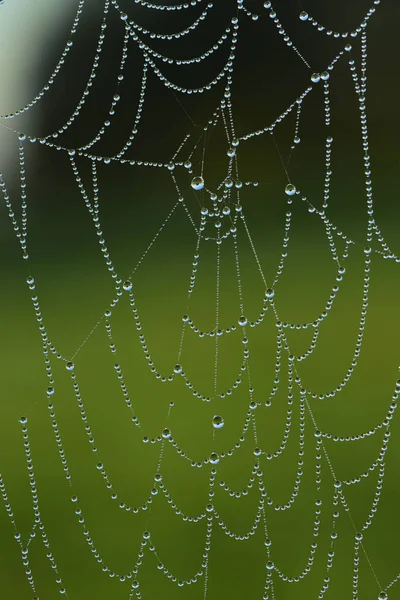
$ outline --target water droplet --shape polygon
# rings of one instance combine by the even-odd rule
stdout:
[[[19,141],[24,141],[26,138],[26,134],[24,133],[20,133],[18,137]]]
[[[268,561],[266,564],[266,568],[269,570],[273,570],[274,568],[274,563],[272,561]]]
[[[294,141],[295,144],[299,144],[301,140],[300,141],[300,137],[296,136],[295,136],[293,141]]]
[[[190,169],[192,166],[192,164],[190,160],[188,160],[184,162],[184,166],[186,169]]]
[[[345,49],[348,53],[349,52],[353,49],[352,48],[351,44],[346,44]]]
[[[27,281],[28,285],[30,286],[34,285],[35,281],[33,277],[31,276],[29,276],[26,281]]]
[[[215,415],[212,420],[213,427],[216,429],[221,429],[224,425],[224,420],[221,416],[217,415]]]
[[[47,389],[47,395],[53,395],[55,390],[54,389],[52,386],[49,386]]]
[[[236,151],[234,147],[232,147],[228,149],[227,153],[228,157],[234,157],[236,153]]]
[[[165,439],[169,439],[171,437],[171,433],[169,429],[167,428],[165,428],[162,432],[162,437]]]
[[[270,299],[274,297],[275,293],[273,289],[268,287],[265,293],[266,298]]]
[[[227,178],[226,179],[224,183],[225,187],[229,189],[233,187],[233,180],[229,177]]]
[[[181,374],[183,369],[182,370],[182,366],[180,364],[176,364],[174,368],[174,372],[177,374]]]
[[[210,454],[209,461],[212,464],[218,464],[219,460],[219,455],[216,453],[214,452]]]
[[[28,420],[26,416],[21,416],[21,418],[19,420],[20,423],[24,425],[28,422]]]
[[[137,580],[133,580],[132,584],[132,588],[134,589],[138,589],[139,587],[139,582]]]
[[[302,11],[299,16],[300,20],[305,21],[307,21],[309,17],[308,13],[306,11]]]
[[[247,323],[247,319],[246,317],[242,315],[243,316],[239,317],[238,322],[239,325],[244,327]]]
[[[203,177],[199,176],[197,176],[192,179],[191,185],[194,190],[198,191],[204,188],[204,181]]]
[[[75,503],[78,501],[78,497],[75,495],[74,494],[71,498],[71,500],[74,504]]]
[[[363,534],[359,532],[357,534],[356,532],[355,539],[358,541],[362,541],[363,537]]]
[[[327,81],[329,79],[330,75],[328,71],[325,71],[321,73],[321,76],[320,76],[323,81]]]
[[[292,184],[288,184],[285,188],[285,193],[289,196],[293,196],[295,193],[296,195],[296,187]]]
[[[379,594],[378,599],[379,600],[388,600],[388,594],[385,592],[383,591]]]
[[[66,368],[69,372],[70,371],[74,370],[74,366],[75,366],[73,362],[70,361],[66,363]]]
[[[318,73],[313,73],[311,77],[311,81],[314,83],[318,83],[320,80],[320,74]]]
[[[143,534],[143,538],[147,540],[150,539],[150,532],[146,530],[145,530]]]
[[[228,206],[224,206],[222,210],[222,212],[225,216],[229,215],[231,211],[229,207]]]
[[[123,283],[123,289],[127,291],[133,290],[132,289],[132,282],[129,280],[128,280]]]

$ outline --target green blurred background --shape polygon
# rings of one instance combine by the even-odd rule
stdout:
[[[116,293],[99,248],[95,231],[64,154],[37,144],[27,146],[29,266],[24,263],[4,204],[0,209],[2,293],[0,314],[2,335],[1,376],[0,467],[19,530],[26,536],[34,520],[19,419],[27,414],[42,518],[70,600],[128,598],[129,582],[122,584],[101,573],[77,523],[47,410],[45,373],[40,337],[25,277],[33,274],[49,338],[63,357],[73,357]],[[141,436],[157,437],[165,426],[169,401],[176,402],[168,425],[179,445],[199,462],[213,450],[226,451],[237,442],[247,410],[246,382],[231,396],[208,405],[195,398],[179,378],[173,385],[157,381],[147,367],[125,295],[111,317],[117,356],[110,354],[105,328],[99,325],[73,360],[98,451],[96,456],[89,447],[70,380],[63,362],[51,359],[55,378],[54,404],[76,494],[91,535],[106,564],[118,574],[133,569],[143,529],[148,528],[161,559],[179,579],[190,578],[201,564],[206,523],[190,524],[175,515],[160,492],[149,510],[136,515],[124,513],[110,498],[95,464],[102,461],[119,495],[128,505],[139,506],[147,499],[158,460],[159,445],[143,445]],[[330,217],[356,244],[351,247],[340,292],[321,330],[316,352],[297,367],[305,385],[317,393],[328,392],[341,382],[353,357],[361,308],[366,218],[360,127],[356,101],[347,64],[341,61],[331,78],[333,154]],[[376,425],[385,417],[398,375],[400,265],[372,253],[369,311],[361,356],[349,385],[334,399],[310,401],[319,428],[340,435],[355,435]],[[395,43],[400,7],[389,0],[380,8],[369,24],[368,111],[376,218],[388,244],[397,252],[400,215],[398,199],[399,136],[397,67],[399,54]],[[176,364],[196,236],[183,209],[179,206],[132,279],[144,334],[157,369],[167,376]],[[286,46],[266,15],[255,23],[242,16],[232,94],[237,134],[242,135],[271,123],[308,86],[310,72]],[[99,164],[100,220],[112,259],[122,279],[128,277],[175,203],[176,193],[167,170]],[[302,323],[315,319],[323,310],[337,275],[323,226],[295,197],[288,257],[276,291],[276,304],[281,320]],[[287,208],[284,190],[287,180],[271,137],[261,136],[239,146],[240,176],[245,181],[259,181],[258,188],[244,188],[240,199],[267,281],[273,281],[280,256]],[[131,157],[167,162],[188,131],[197,139],[223,91],[221,85],[205,96],[174,96],[151,75],[142,123]],[[57,83],[41,103],[12,126],[33,135],[45,135],[61,127],[79,100],[92,60],[102,12],[94,1],[85,10],[76,43]],[[261,526],[250,541],[234,542],[217,526],[212,537],[207,600],[262,597],[266,557]],[[273,561],[289,576],[296,576],[305,566],[311,541],[315,498],[313,427],[307,413],[304,477],[299,497],[289,512],[267,511]],[[304,8],[318,20],[340,31],[355,28],[371,4],[366,1],[325,3],[284,0],[278,14],[283,24],[315,71],[322,71],[341,47],[342,41],[327,38],[297,18]],[[378,511],[364,540],[369,559],[383,588],[399,573],[399,424],[395,414],[386,461],[386,475]],[[305,100],[300,127],[301,142],[290,161],[290,179],[315,206],[321,205],[324,176],[324,130],[322,86]],[[111,10],[99,77],[77,122],[59,143],[72,148],[89,141],[105,118],[114,87],[121,41],[121,23]],[[2,114],[21,106],[41,89],[65,44],[76,2],[69,2],[63,17],[55,18],[47,41],[26,47],[26,64],[20,56],[16,69],[28,69],[30,83],[12,105],[0,104]],[[202,512],[207,501],[207,469],[194,469],[166,444],[162,468],[165,484],[182,511],[192,516]],[[323,582],[331,521],[332,476],[322,460],[322,506],[320,543],[311,573],[299,584],[284,584],[274,576],[275,600],[316,598]],[[273,383],[277,332],[270,313],[262,325],[249,331],[250,365],[255,398],[264,402]],[[136,109],[141,68],[140,54],[132,48],[111,133],[99,145],[98,154],[113,155],[124,142]],[[4,505],[0,511],[0,597],[24,600],[32,597]],[[189,306],[190,316],[206,331],[215,327],[216,246],[202,242],[196,288]],[[287,452],[275,462],[262,461],[266,488],[278,504],[288,501],[296,476],[299,412],[297,392]],[[153,42],[155,50],[186,58],[202,52],[222,34],[236,10],[234,2],[221,0],[197,33],[171,45]],[[356,478],[378,457],[383,432],[357,443],[325,443],[339,479]],[[214,343],[208,338],[200,339],[187,330],[181,361],[196,388],[207,396],[213,392]],[[157,570],[155,556],[146,551],[139,577],[143,599],[203,599],[203,581],[179,589]],[[351,598],[353,527],[341,510],[334,565],[326,598]],[[258,408],[260,446],[273,453],[282,441],[286,407],[286,361],[282,361],[281,389],[270,408]],[[231,498],[216,485],[215,506],[229,528],[241,535],[249,530],[256,514],[258,493],[254,488],[245,499]],[[238,229],[245,312],[249,320],[257,319],[264,290],[244,229]],[[232,241],[222,247],[220,327],[235,323],[240,313]],[[187,25],[201,10],[193,7],[185,14],[158,14],[121,1],[121,7],[140,23],[166,33]],[[218,476],[237,490],[245,488],[253,463],[251,435],[241,449],[218,466]],[[31,543],[30,560],[40,600],[60,596],[39,537]],[[219,387],[227,387],[237,375],[243,350],[239,331],[221,339]],[[226,143],[218,129],[208,138],[204,175],[212,188],[227,172]],[[369,512],[377,478],[377,473],[345,491],[356,527],[361,527]],[[17,146],[15,135],[2,130],[0,164],[18,214]],[[165,73],[178,83],[201,86],[217,73],[226,59],[226,48],[206,64],[181,71],[165,67]],[[375,600],[380,590],[362,553],[360,560],[360,600]],[[113,366],[118,361],[143,430],[132,427]],[[22,1],[13,14],[5,2],[0,14],[19,30],[36,17]],[[283,156],[287,158],[294,129],[293,114],[276,129],[276,140]],[[294,353],[304,353],[311,340],[311,331],[286,331]],[[178,176],[188,207],[198,221],[198,208],[186,172]],[[212,414],[222,414],[226,426],[212,438]],[[77,158],[85,186],[91,191],[89,164]],[[12,66],[0,76],[5,88],[12,79]],[[263,2],[249,2],[249,8],[264,15]],[[389,599],[400,598],[399,583],[389,591]],[[359,58],[359,40],[353,42],[355,59]],[[194,165],[199,168],[201,152],[194,154]]]

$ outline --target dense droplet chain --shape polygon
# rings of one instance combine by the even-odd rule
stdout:
[[[334,487],[337,491],[338,496],[343,507],[349,517],[354,530],[357,531],[348,505],[342,488],[342,482],[336,478],[336,475],[325,446],[321,442],[321,446],[330,470],[334,480]],[[376,508],[379,500],[382,487],[384,472],[384,461],[383,463],[384,451],[381,456],[382,464],[380,470],[380,475],[377,483],[377,487],[370,514],[363,528],[364,530],[368,528],[371,523],[373,515],[376,511]],[[372,566],[364,546],[362,544],[362,548],[370,567],[379,587],[381,587]],[[315,427],[316,427],[315,419],[307,400],[306,401],[308,410]],[[383,443],[383,447],[387,445],[390,434],[388,429]],[[362,534],[356,533],[355,540],[358,541],[362,540]]]
[[[273,289],[277,288],[279,281],[281,275],[282,275],[285,263],[285,259],[287,258],[288,254],[287,250],[289,245],[289,237],[292,221],[291,222],[292,212],[287,210],[285,221],[284,235],[282,243],[282,250],[280,259],[274,279],[272,285]],[[246,229],[249,239],[251,239],[249,231],[246,224]],[[254,254],[254,245],[251,241],[252,248]]]
[[[118,276],[108,250],[105,239],[104,239],[99,218],[98,186],[97,173],[97,169],[95,161],[92,161],[92,179],[95,196],[93,207],[91,204],[86,192],[75,161],[73,156],[70,155],[70,159],[71,165],[75,179],[88,210],[92,217],[101,251],[104,257],[108,271],[110,272],[113,278],[117,278]]]
[[[220,337],[224,335],[229,334],[237,330],[237,326],[234,324],[226,328],[220,328],[209,331],[203,331],[198,328],[193,320],[186,314],[184,314],[182,319],[185,324],[192,330],[201,338],[208,337]],[[252,322],[248,322],[249,326],[253,328],[262,323],[269,306],[269,302],[265,297],[263,305],[258,318]]]
[[[304,22],[309,21],[318,31],[323,32],[328,36],[332,36],[335,38],[346,38],[350,35],[351,37],[356,38],[366,27],[368,22],[371,17],[375,12],[374,4],[376,6],[380,4],[380,0],[374,0],[373,5],[367,12],[366,16],[363,19],[359,27],[357,27],[354,31],[350,32],[349,31],[340,33],[339,32],[335,32],[327,28],[311,17],[306,11],[302,11],[299,16],[300,20]]]
[[[40,139],[40,143],[45,144],[51,138],[56,138],[68,129],[79,115],[90,93],[90,89],[96,76],[96,72],[98,68],[101,54],[105,37],[105,32],[107,28],[107,23],[106,23],[109,11],[110,0],[105,0],[104,14],[101,27],[101,31],[98,42],[92,67],[87,84],[86,84],[85,89],[77,106],[65,124],[60,128],[54,132]]]
[[[283,39],[287,46],[293,49],[293,50],[307,67],[307,68],[311,69],[311,67],[307,61],[298,49],[293,43],[289,36],[287,34],[277,16],[275,11],[272,6],[271,2],[265,2],[264,5],[265,8],[270,9],[269,17],[272,19],[280,35],[282,35]]]
[[[25,568],[25,573],[28,578],[28,582],[35,593],[35,583],[30,569],[29,554],[29,547],[32,541],[36,536],[37,522],[34,522],[26,542],[24,542],[22,536],[17,527],[13,512],[1,474],[0,475],[0,490],[7,514],[14,529],[14,538],[20,547],[22,563]]]
[[[387,445],[383,444],[380,450],[380,452],[377,460],[376,460],[369,466],[367,470],[362,473],[357,477],[352,479],[342,480],[342,485],[350,486],[361,482],[362,478],[367,478],[375,471],[382,461],[387,449]]]
[[[21,197],[21,223],[22,227],[21,238],[21,246],[23,250],[25,257],[27,254],[27,248],[26,244],[27,234],[27,200],[26,185],[25,166],[25,162],[23,142],[25,138],[24,134],[19,136],[20,143],[19,150],[19,162]]]
[[[216,77],[215,77],[206,84],[196,88],[188,88],[175,84],[165,77],[161,71],[150,57],[149,55],[145,54],[144,55],[148,65],[151,66],[153,72],[165,86],[165,87],[170,88],[177,92],[188,94],[199,94],[210,90],[222,80],[231,69],[236,55],[234,54],[237,36],[235,31],[232,38],[231,52],[225,65]]]
[[[135,3],[147,8],[162,11],[176,11],[185,10],[191,7],[193,7],[201,3],[204,0],[190,0],[190,2],[186,2],[181,4],[169,5],[155,4],[148,2],[145,0],[134,0]]]
[[[111,121],[119,104],[120,96],[119,91],[121,82],[124,80],[124,71],[128,55],[129,29],[126,28],[124,37],[122,53],[117,81],[110,108],[108,112],[108,117],[103,123],[99,130],[93,139],[85,145],[78,148],[79,152],[84,152],[88,150],[101,140],[106,131],[111,125]],[[134,129],[136,129],[140,120],[141,112],[141,107],[144,99],[144,95],[146,87],[146,64],[144,64],[143,71],[139,105],[135,121]],[[128,141],[133,141],[135,135],[131,133]],[[121,156],[123,156],[123,150]]]
[[[284,112],[279,115],[279,117],[268,126],[245,135],[239,138],[241,142],[242,141],[247,141],[253,137],[261,135],[265,133],[273,131],[278,124],[291,113],[291,112],[298,104],[302,102],[307,95],[313,90],[313,86],[308,86],[298,99],[290,105]]]
[[[234,491],[232,487],[223,480],[220,480],[219,485],[224,491],[228,493],[230,497],[238,499],[242,498],[243,496],[247,496],[249,491],[252,489],[256,480],[256,476],[259,471],[259,464],[258,459],[253,468],[248,482],[245,487],[242,491]]]
[[[329,588],[330,579],[329,574],[331,569],[333,565],[333,561],[335,556],[334,548],[335,542],[337,538],[336,527],[336,522],[339,516],[339,512],[336,510],[334,510],[332,521],[332,532],[330,538],[330,550],[328,553],[326,569],[326,576],[317,600],[322,600],[326,592]],[[334,490],[333,499],[333,506],[335,509],[338,505],[338,494],[335,488]]]
[[[120,14],[123,21],[128,21],[130,26],[141,34],[148,36],[152,39],[170,40],[179,39],[189,34],[198,28],[201,23],[207,18],[208,14],[213,7],[213,3],[208,3],[206,7],[197,19],[192,22],[190,26],[178,32],[171,34],[164,34],[152,32],[135,23],[134,21],[127,19],[126,13],[122,12],[116,0],[111,0],[111,2]]]
[[[33,465],[27,425],[27,417],[21,417],[20,422],[22,426],[22,433],[24,441],[24,447],[32,499],[32,506],[36,524],[39,528],[43,543],[48,551],[46,555],[50,563],[56,578],[56,583],[58,584],[60,594],[64,595],[67,600],[69,597],[66,590],[59,573],[58,567],[50,548],[50,545],[45,528],[42,521],[39,506],[39,502]],[[32,575],[30,570],[28,567],[26,571],[28,580],[34,593],[36,591]],[[23,551],[24,561],[26,562],[28,554],[25,548]]]
[[[271,571],[275,570],[278,576],[284,581],[291,583],[297,583],[307,575],[311,570],[314,560],[314,556],[318,545],[316,541],[311,544],[309,556],[307,560],[306,566],[302,572],[296,577],[290,577],[286,575],[270,560],[268,561],[267,566]],[[321,511],[320,507],[322,504],[322,500],[316,500],[315,505],[315,513],[313,527],[314,537],[318,539],[319,535],[320,518]],[[316,477],[317,489],[320,475],[320,466],[317,462]],[[317,439],[317,451],[316,455],[318,460],[319,454],[319,447],[320,445]],[[279,506],[275,506],[275,510],[285,510]],[[268,544],[268,549],[272,545],[270,540],[266,541]],[[272,505],[270,498],[267,503],[268,505]]]
[[[290,148],[290,152],[287,161],[287,166],[289,166],[293,153],[297,147],[298,147],[301,142],[301,139],[299,135],[300,122],[302,106],[302,102],[297,104],[295,126],[292,144]]]
[[[220,247],[218,244],[216,247],[217,252],[216,267],[216,307],[215,326],[215,330],[218,331],[219,329],[219,317],[220,295]],[[219,335],[215,335],[215,347],[214,370],[214,393],[217,397],[218,373],[219,346]]]
[[[346,374],[340,384],[334,389],[327,393],[317,395],[311,391],[307,393],[314,398],[318,398],[322,400],[331,397],[333,397],[343,389],[350,379],[357,364],[357,360],[360,354],[366,320],[367,309],[368,305],[369,279],[369,274],[370,270],[369,265],[371,261],[367,253],[365,259],[365,271],[363,300],[359,327],[356,345],[350,367],[348,369]],[[280,322],[276,324],[281,330],[285,340],[285,346],[287,342],[283,331],[282,325]]]
[[[8,214],[11,220],[15,234],[21,246],[23,260],[27,260],[28,256],[26,244],[27,210],[26,198],[22,200],[21,223],[21,228],[18,223],[12,205],[2,174],[0,172],[0,187],[4,200],[6,206],[8,210]],[[24,178],[20,183],[25,185],[25,171],[23,167],[23,171],[21,174]]]
[[[229,35],[232,29],[228,27],[218,40],[207,50],[201,55],[188,59],[177,59],[169,57],[156,51],[146,44],[141,39],[135,32],[135,29],[127,25],[129,29],[130,35],[134,41],[138,44],[139,48],[147,55],[151,55],[153,58],[158,59],[169,65],[175,65],[179,66],[184,65],[199,64],[211,56],[223,45],[225,41],[229,39]]]
[[[77,30],[85,1],[86,0],[80,0],[78,6],[77,12],[73,22],[73,25],[70,32],[68,41],[54,70],[48,81],[39,93],[26,105],[22,108],[12,113],[0,116],[0,119],[11,119],[27,111],[39,102],[50,88],[50,87],[54,82],[63,65],[68,54],[73,45],[73,37]]]
[[[70,374],[73,381],[74,390],[80,411],[82,420],[85,424],[85,429],[89,442],[92,446],[92,451],[96,453],[98,451],[92,431],[88,421],[86,412],[78,384],[76,380],[75,367],[72,362],[68,362],[66,367]],[[158,438],[152,439],[152,443],[161,442],[166,439],[171,443],[176,450],[178,454],[195,466],[200,466],[207,465],[210,461],[210,459],[197,463],[184,452],[173,438],[169,429],[164,429],[163,433]],[[239,441],[230,451],[216,455],[215,459],[218,463],[220,458],[225,458],[225,456],[232,456],[235,450],[241,448],[241,443],[245,441],[245,437],[249,424],[249,418],[247,418]],[[96,467],[100,470],[109,490],[112,486],[106,474],[103,463],[101,461]],[[131,405],[125,384],[123,387],[123,394],[130,408]],[[181,365],[177,365],[174,370],[176,374],[184,375]],[[122,381],[122,373],[120,365],[116,365],[115,369],[119,377]],[[137,426],[141,426],[134,415],[132,419]],[[206,401],[210,401],[210,399],[202,397],[197,393],[197,396]],[[253,409],[250,402],[248,417]],[[237,380],[233,387],[238,386],[241,381]],[[142,441],[148,442],[150,438],[144,437]],[[172,382],[174,378],[170,377],[168,381]],[[141,337],[142,345],[144,340],[144,336]],[[225,397],[221,393],[220,397]],[[188,387],[192,387],[190,383]]]

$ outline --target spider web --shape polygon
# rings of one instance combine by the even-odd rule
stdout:
[[[369,287],[373,257],[378,254],[391,261],[400,261],[385,240],[375,219],[367,112],[367,27],[381,1],[375,0],[355,31],[339,33],[328,29],[303,10],[299,17],[305,26],[337,40],[337,51],[321,72],[314,74],[307,59],[289,36],[270,1],[251,12],[244,1],[239,0],[224,32],[208,50],[192,58],[172,58],[166,45],[198,34],[212,16],[214,5],[199,0],[175,5],[161,5],[138,0],[122,9],[116,0],[105,0],[95,55],[83,93],[63,125],[41,138],[14,128],[14,120],[41,102],[52,89],[78,38],[85,1],[80,0],[65,48],[47,83],[26,106],[2,117],[1,124],[19,139],[20,216],[16,212],[4,175],[0,175],[2,195],[25,262],[29,266],[26,144],[40,144],[66,157],[77,191],[87,211],[114,290],[105,308],[74,352],[65,356],[48,330],[34,274],[29,270],[27,282],[40,334],[48,386],[46,395],[51,427],[71,497],[71,507],[88,548],[105,576],[120,580],[129,599],[149,597],[141,583],[141,567],[147,560],[177,587],[201,587],[203,599],[212,597],[212,550],[218,530],[238,543],[260,535],[265,584],[256,597],[278,600],[277,581],[293,586],[314,576],[324,551],[319,599],[324,598],[331,586],[341,522],[351,533],[353,549],[352,598],[359,598],[359,562],[364,557],[374,580],[377,599],[387,599],[400,574],[383,585],[369,556],[368,531],[377,513],[385,474],[385,459],[400,387],[400,379],[394,383],[385,418],[366,431],[342,437],[320,426],[316,401],[336,402],[354,376],[363,347],[370,295]],[[57,362],[64,365],[79,409],[84,432],[94,453],[92,465],[117,508],[136,517],[149,512],[157,496],[185,523],[200,524],[204,531],[201,560],[190,577],[181,580],[170,564],[170,557],[159,549],[150,526],[143,529],[133,568],[117,573],[100,549],[72,473],[57,408]],[[309,84],[274,120],[255,130],[239,134],[235,118],[233,85],[238,38],[242,23],[268,18],[302,66],[310,71]],[[157,452],[147,500],[135,506],[115,481],[86,405],[88,386],[81,383],[80,359],[86,348],[102,330],[106,344],[129,420],[141,445],[140,455]],[[100,207],[102,171],[118,166],[131,170],[132,177],[141,177],[142,170],[167,173],[176,199],[131,271],[122,277],[109,249]],[[185,286],[185,307],[172,370],[165,367],[147,333],[137,276],[179,212],[183,216],[194,241],[190,254],[184,257],[190,271]],[[338,66],[348,68],[358,105],[361,132],[367,224],[364,242],[352,238],[331,217],[332,158],[336,144],[332,135],[331,84]],[[287,322],[280,315],[280,285],[288,264],[295,211],[300,204],[308,219],[320,222],[329,247],[330,272],[334,281],[322,310],[305,323]],[[286,180],[279,201],[286,203],[281,251],[274,277],[267,275],[260,246],[250,224],[247,199],[260,187],[256,180],[247,180],[241,160],[248,144],[257,138],[270,140]],[[363,257],[359,267],[362,277],[362,300],[353,352],[341,381],[321,394],[308,386],[302,370],[320,347],[320,334],[345,288],[348,257],[357,252]],[[167,161],[130,156],[141,129],[150,79],[156,79],[169,90],[193,126]],[[34,538],[41,538],[59,593],[71,599],[41,513],[27,415],[20,418],[34,517],[29,535],[22,536],[1,474],[0,487],[33,598],[41,598],[29,558]],[[92,138],[77,147],[63,146],[62,137],[82,116],[107,49],[107,34],[116,15],[120,22],[122,46],[107,115]],[[151,437],[136,406],[128,363],[120,359],[123,334],[117,320],[122,315],[133,322],[144,360],[139,376],[157,378],[169,400],[158,435]],[[324,124],[324,182],[321,204],[313,203],[292,174],[292,165],[301,148],[302,113],[317,94],[321,95]],[[278,513],[290,513],[302,499],[303,486],[313,502],[312,543],[294,572],[287,572],[275,558],[272,531]],[[199,513],[188,515],[166,485],[167,457],[173,454],[207,479],[207,500]],[[95,151],[118,119],[129,55],[134,49],[142,59],[138,101],[118,153],[106,155]],[[354,446],[372,436],[381,437],[377,459],[355,479],[339,479],[329,443]],[[202,455],[174,431],[174,413],[187,410],[180,399],[205,406],[210,442]],[[198,10],[190,25],[172,34],[156,33],[134,19],[135,8],[160,15]],[[222,49],[227,57],[224,65],[206,84],[195,87],[174,82],[171,67],[196,68]],[[284,500],[278,502],[270,488],[266,470],[284,458],[292,444],[297,444],[295,474]],[[258,346],[252,341],[267,335],[276,343],[272,382],[259,392],[252,360]],[[356,519],[349,499],[352,488],[375,473],[377,478],[373,499],[365,522]],[[236,531],[217,504],[220,491],[237,500],[237,512],[250,509],[247,498],[253,497],[251,524],[243,534]],[[234,456],[251,449],[246,485],[240,491],[220,477]],[[184,97],[219,93],[213,112],[200,127],[184,107]],[[285,407],[284,427],[273,448],[265,440],[266,415],[277,402]],[[240,435],[224,448],[217,437],[229,427],[229,403],[234,401],[243,407]],[[212,311],[202,315],[194,303],[204,275],[213,279]],[[220,135],[216,151],[228,162],[220,179],[206,170],[212,137]],[[247,299],[243,249],[247,247],[261,292]],[[194,338],[203,344],[208,367],[206,378],[189,348]],[[277,142],[282,126],[293,122],[289,149]],[[292,332],[302,330],[309,335],[306,349],[298,353]],[[226,360],[233,365],[230,378],[222,374],[221,363]],[[229,308],[224,290],[225,279],[230,281]],[[312,477],[305,473],[305,462],[314,464]],[[166,46],[165,54],[153,48],[160,41]]]

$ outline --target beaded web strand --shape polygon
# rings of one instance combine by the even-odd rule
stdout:
[[[47,83],[27,105],[1,117],[1,126],[15,133],[19,140],[19,160],[21,215],[15,214],[4,176],[0,174],[0,189],[25,262],[29,264],[27,224],[28,197],[25,170],[26,143],[40,144],[64,154],[98,237],[98,243],[116,291],[99,319],[72,356],[64,356],[50,338],[33,274],[26,277],[40,333],[48,385],[46,395],[51,423],[65,477],[71,490],[72,507],[89,550],[105,575],[126,585],[126,598],[147,599],[141,587],[141,564],[153,554],[158,570],[179,587],[201,586],[204,600],[210,595],[209,568],[213,536],[218,527],[233,540],[246,541],[260,530],[264,538],[265,572],[262,600],[280,600],[275,588],[278,578],[291,585],[313,576],[320,537],[320,519],[324,502],[320,499],[324,462],[329,466],[332,506],[325,574],[317,600],[322,600],[331,586],[331,570],[335,561],[340,516],[354,529],[352,598],[359,598],[359,557],[364,554],[376,583],[376,598],[386,600],[390,589],[400,580],[400,572],[390,583],[381,583],[369,559],[367,533],[377,511],[385,473],[385,458],[390,438],[390,428],[400,390],[400,380],[396,380],[385,418],[369,431],[344,438],[319,428],[312,401],[335,398],[346,386],[356,369],[361,351],[368,309],[371,262],[375,252],[392,261],[400,261],[386,243],[374,216],[367,116],[367,29],[380,1],[375,0],[357,29],[351,32],[332,32],[303,10],[298,17],[303,23],[337,40],[339,50],[323,72],[315,73],[285,30],[270,1],[264,2],[261,15],[250,11],[244,0],[237,0],[237,11],[216,43],[200,56],[178,60],[153,50],[152,41],[172,42],[193,35],[212,17],[213,4],[197,0],[171,6],[139,0],[130,3],[156,13],[185,11],[194,8],[198,15],[187,28],[172,34],[159,34],[141,26],[113,0],[105,0],[101,28],[89,78],[77,106],[64,125],[44,137],[35,138],[9,124],[38,104],[55,83],[79,34],[81,16],[86,8],[86,0],[80,0],[65,48]],[[218,398],[234,398],[237,388],[245,386],[249,404],[238,443],[226,451],[212,452],[199,461],[178,444],[169,421],[175,404],[170,402],[164,428],[156,438],[149,438],[137,415],[122,366],[116,361],[114,370],[131,419],[143,439],[143,453],[151,445],[159,447],[159,459],[147,501],[135,507],[117,489],[108,470],[106,457],[94,464],[111,498],[121,510],[137,515],[149,509],[155,496],[164,496],[168,505],[184,522],[205,523],[205,538],[201,563],[189,579],[180,580],[168,565],[168,556],[162,556],[152,538],[152,530],[144,530],[134,566],[129,572],[115,572],[102,556],[89,529],[69,467],[56,413],[54,359],[65,363],[89,444],[98,457],[101,453],[90,424],[78,377],[80,352],[96,330],[105,327],[112,362],[119,351],[113,335],[113,317],[123,301],[129,304],[145,359],[153,376],[167,386],[182,381],[198,401],[211,404]],[[274,137],[281,123],[291,114],[295,121],[291,153],[298,149],[302,109],[322,85],[325,126],[331,126],[330,82],[337,65],[343,63],[349,68],[358,104],[361,129],[368,225],[363,254],[363,298],[354,354],[343,380],[332,390],[320,395],[305,386],[299,367],[317,350],[321,324],[326,321],[341,290],[346,261],[353,246],[361,245],[339,229],[329,215],[333,137],[327,134],[325,144],[325,179],[322,205],[318,208],[306,198],[289,175],[290,164],[282,161],[288,183],[281,193],[287,204],[282,252],[274,280],[267,280],[241,198],[258,183],[241,180],[239,164],[241,149],[255,136]],[[237,41],[242,20],[255,21],[268,15],[286,44],[310,72],[310,84],[271,124],[240,136],[236,135],[232,91]],[[141,319],[134,276],[176,211],[184,211],[196,239],[187,289],[187,311],[182,317],[182,329],[176,363],[171,373],[161,373],[152,357]],[[112,259],[100,223],[98,165],[126,164],[135,176],[138,167],[166,170],[176,193],[176,202],[128,277],[120,277]],[[279,284],[289,250],[293,202],[302,202],[313,219],[321,219],[338,274],[323,311],[311,321],[300,324],[281,321],[279,314]],[[224,88],[217,106],[200,135],[198,129],[187,134],[175,154],[166,163],[127,158],[139,130],[150,76],[159,80],[178,99],[184,95],[206,94],[218,85]],[[274,559],[274,549],[268,526],[277,511],[290,511],[298,498],[302,481],[306,442],[306,419],[310,425],[315,457],[313,540],[301,569],[295,574],[286,574]],[[119,15],[123,40],[118,75],[111,96],[107,119],[99,125],[96,135],[81,147],[72,148],[61,145],[59,139],[79,117],[98,73],[111,14]],[[30,561],[30,547],[35,537],[42,539],[60,594],[73,600],[61,575],[41,513],[30,443],[28,417],[20,418],[31,491],[34,519],[29,536],[22,537],[7,492],[6,483],[0,474],[0,487],[4,504],[13,527],[33,600],[42,600]],[[169,445],[182,460],[208,473],[208,500],[202,512],[194,516],[185,514],[168,490],[163,477],[163,456]],[[114,156],[96,155],[96,145],[113,126],[113,118],[118,112],[128,53],[133,45],[142,55],[142,68],[139,99],[125,143]],[[261,401],[250,379],[252,333],[270,315],[276,326],[276,357],[274,382],[268,397]],[[366,472],[353,480],[339,480],[325,442],[354,443],[383,432],[379,455]],[[201,329],[191,311],[191,299],[196,289],[197,272],[205,245],[214,245],[216,256],[216,318],[208,332]],[[263,472],[266,461],[276,461],[284,452],[293,433],[294,408],[298,409],[299,434],[296,475],[292,491],[284,504],[277,504],[268,491]],[[269,453],[258,441],[258,413],[269,408],[282,385],[282,363],[287,369],[287,399],[286,422],[281,444]],[[183,355],[184,343],[189,334],[205,340],[210,337],[213,345],[213,393],[207,393],[190,380]],[[247,534],[239,534],[229,528],[213,500],[217,486],[239,502],[253,490],[259,497],[253,523]],[[191,67],[206,60],[221,48],[228,48],[227,64],[205,85],[196,89],[176,84],[164,74],[164,65]],[[247,239],[264,291],[256,320],[249,321],[243,296],[239,241]],[[233,248],[238,297],[237,320],[227,326],[220,312],[221,251],[229,243]],[[225,176],[215,189],[209,189],[204,169],[207,138],[218,125],[223,127],[226,145],[222,153],[229,158]],[[238,492],[219,477],[219,467],[241,449],[247,439],[253,445],[253,467],[245,489]],[[375,493],[367,520],[357,527],[345,491],[373,473],[378,473]],[[236,379],[222,390],[218,380],[222,339],[242,337],[242,357]],[[310,346],[299,356],[291,350],[288,331],[302,329],[312,332]],[[90,165],[93,193],[87,192],[80,165],[85,162]],[[215,414],[210,425],[214,439],[226,424],[223,416]],[[198,211],[192,211],[186,197],[196,194]],[[354,56],[354,44],[360,48],[360,63]],[[202,153],[201,169],[193,158]],[[380,249],[371,249],[375,237]]]

